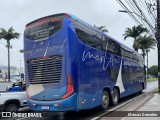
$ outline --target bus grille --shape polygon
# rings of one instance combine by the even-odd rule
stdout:
[[[27,61],[28,65],[28,70],[29,80],[31,84],[45,84],[56,83],[56,84],[60,82],[61,77],[62,65],[62,56],[52,56],[50,57],[44,58],[32,59]]]

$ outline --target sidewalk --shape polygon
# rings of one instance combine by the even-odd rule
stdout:
[[[137,111],[160,111],[160,94],[156,93],[155,93],[153,97],[154,98],[152,98]]]
[[[105,115],[99,120],[160,120],[160,94],[151,92],[146,94],[145,94],[129,103],[119,108],[115,111],[111,113],[107,114],[109,115]],[[144,116],[146,117],[143,117]],[[149,117],[150,116],[152,117]]]
[[[143,112],[141,113],[145,113],[145,111],[147,115],[148,111],[147,113],[148,110],[150,114],[151,113],[155,114],[155,116],[158,115],[160,115],[160,94],[156,93],[151,93],[153,94],[152,98],[151,98],[145,103],[137,107],[139,108],[136,110],[137,112],[142,111],[139,113]],[[160,120],[160,116],[156,117],[125,117],[120,120]]]

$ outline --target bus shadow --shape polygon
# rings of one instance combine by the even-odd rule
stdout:
[[[86,120],[91,119],[95,117],[97,117],[105,112],[106,112],[114,108],[116,106],[112,106],[110,105],[108,109],[104,110],[100,109],[100,107],[92,108],[94,109],[85,110],[77,111],[79,112],[75,111],[61,112],[46,112],[42,114],[46,116],[43,117],[49,117],[44,119],[54,119],[69,120]],[[132,99],[140,95],[139,93],[134,93],[136,94],[133,94],[123,98],[121,98],[118,105],[126,102],[127,101]]]
[[[88,110],[84,110],[77,112],[65,112],[64,116],[65,118],[74,119],[84,119],[82,120],[86,119],[90,119],[94,117],[97,117],[105,112],[106,112],[114,108],[116,106],[112,106],[110,105],[108,109],[104,110],[100,109],[100,107],[98,107]],[[130,95],[126,97],[122,98],[119,100],[119,104],[118,105],[126,102],[127,101],[128,101],[140,95],[139,93],[135,93],[135,94]]]

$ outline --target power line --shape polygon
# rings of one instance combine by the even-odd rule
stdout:
[[[117,0],[117,2],[121,5],[124,10],[129,11],[129,9],[124,5],[126,4],[122,4],[124,3],[120,0]],[[133,14],[132,14],[128,12],[128,13],[133,20],[138,24],[139,24],[141,23],[137,20],[138,19],[134,17]]]
[[[142,9],[141,11],[137,10],[137,8],[134,4],[133,1],[127,0],[125,0],[127,4],[132,10],[131,11],[135,13],[141,14],[142,12],[141,13]],[[150,26],[148,26],[143,20],[139,21],[147,28],[150,29],[151,24],[149,22]],[[141,8],[143,8],[142,6]],[[136,15],[135,17],[137,17]],[[147,21],[146,19],[145,21]],[[147,12],[147,9],[146,10]],[[144,19],[145,19],[145,18],[144,17]],[[152,28],[151,27],[151,29],[152,29]],[[154,33],[153,32],[153,34],[154,34]]]
[[[117,2],[121,5],[124,10],[128,12],[128,13],[134,21],[136,21],[137,24],[145,26],[150,32],[149,34],[153,36],[154,38],[155,36],[155,25],[154,27],[155,23],[155,17],[151,10],[150,9],[152,8],[149,8],[148,4],[145,4],[147,3],[146,0],[136,1],[138,0],[125,0],[123,3],[121,0],[117,0]],[[149,1],[150,3],[149,4],[154,4],[150,1]],[[151,7],[153,7],[152,5]],[[133,14],[134,13],[136,14]]]

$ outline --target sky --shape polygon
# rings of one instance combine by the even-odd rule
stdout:
[[[10,50],[11,52],[11,66],[21,67],[20,66],[20,60],[22,60],[22,68],[23,66],[23,54],[18,51],[22,49],[23,49],[23,35],[25,27],[26,24],[36,19],[46,16],[58,13],[70,13],[78,17],[88,23],[92,25],[100,26],[105,25],[109,32],[107,34],[126,45],[132,49],[133,39],[130,38],[126,40],[125,41],[123,35],[124,33],[126,28],[130,28],[134,25],[137,25],[130,17],[128,14],[118,12],[118,10],[122,10],[121,6],[118,4],[116,0],[61,0],[0,0],[0,28],[3,28],[8,29],[12,26],[15,30],[15,31],[20,33],[21,35],[19,39],[15,39],[11,41],[12,49]],[[7,67],[7,48],[5,47],[6,43],[6,41],[2,39],[0,41],[0,65],[6,65]],[[149,66],[156,65],[157,65],[157,50],[155,47],[155,50],[151,50],[149,54]]]

